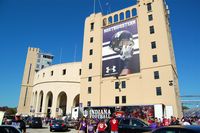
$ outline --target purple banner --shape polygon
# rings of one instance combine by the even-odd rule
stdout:
[[[102,77],[116,76],[120,76],[140,72],[139,51],[138,32],[136,19],[132,19],[112,25],[103,29],[103,34],[102,55]]]

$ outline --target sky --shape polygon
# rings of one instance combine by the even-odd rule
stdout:
[[[0,0],[0,62],[0,106],[17,107],[20,93],[20,87],[22,80],[27,50],[29,46],[41,48],[42,52],[47,52],[52,54],[55,56],[53,64],[60,63],[60,52],[62,49],[62,54],[61,63],[76,61],[81,61],[82,57],[84,22],[86,17],[93,13],[93,0]],[[180,95],[200,95],[200,51],[200,7],[199,9],[200,0],[167,0],[167,4],[169,5],[170,13],[170,22],[176,60],[179,79]],[[105,14],[119,10],[135,4],[137,0],[99,0],[102,8],[101,10],[98,0],[96,0],[96,12],[102,12]],[[76,48],[76,55],[74,54]]]

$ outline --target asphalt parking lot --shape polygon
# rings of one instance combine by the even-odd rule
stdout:
[[[27,133],[50,133],[50,130],[48,126],[46,126],[42,128],[27,128]],[[78,131],[74,129],[70,129],[69,127],[69,130],[65,132],[58,132],[61,133],[78,133]],[[56,132],[55,132],[53,133],[58,133]]]

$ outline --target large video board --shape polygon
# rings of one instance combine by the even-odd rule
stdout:
[[[138,32],[137,25],[137,20],[135,19],[131,19],[126,21],[115,24],[104,28],[103,30],[103,34],[102,55],[102,77],[119,76],[131,74],[140,72],[139,50]]]

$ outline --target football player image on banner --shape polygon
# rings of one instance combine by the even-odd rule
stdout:
[[[102,77],[117,76],[127,75],[129,74],[136,73],[140,72],[139,51],[138,32],[137,27],[137,23],[136,19],[131,19],[114,25],[112,25],[103,29],[103,36],[102,57]]]

